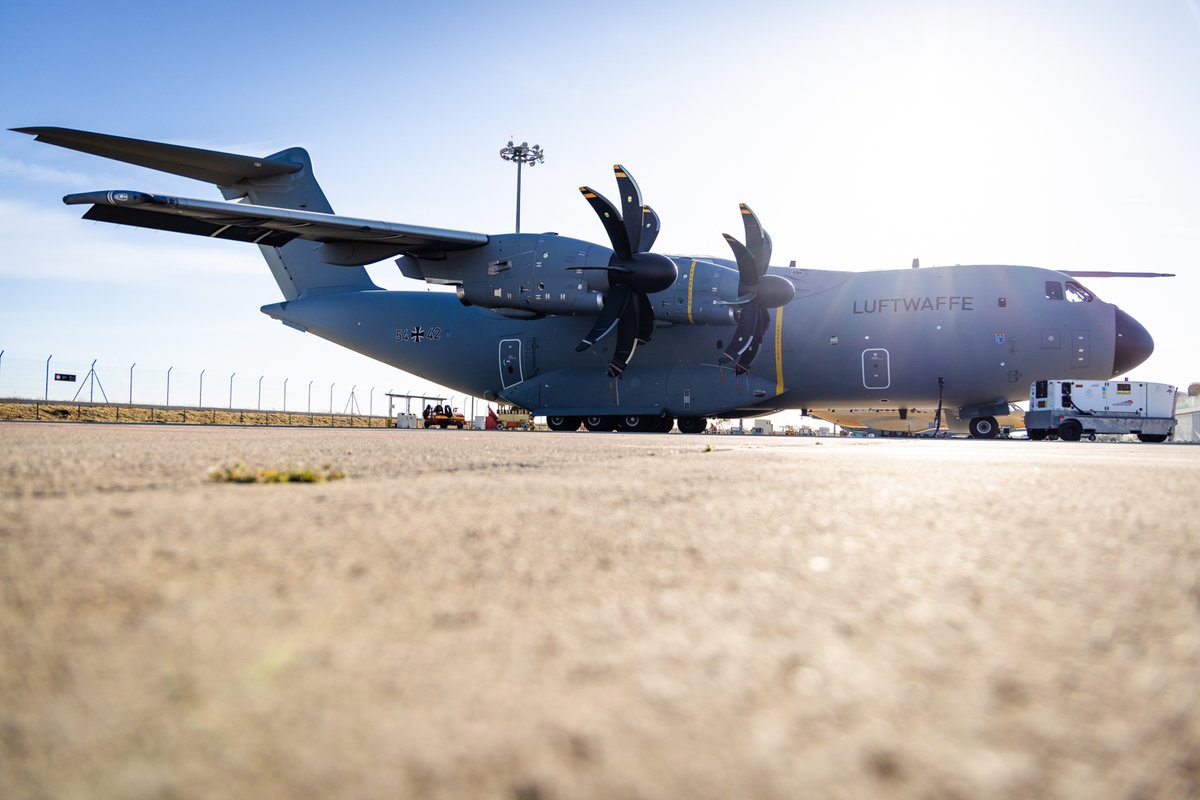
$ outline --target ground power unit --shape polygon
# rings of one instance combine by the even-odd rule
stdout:
[[[1176,425],[1175,413],[1176,387],[1167,384],[1132,381],[1095,381],[1043,380],[1031,384],[1029,407],[1024,419],[1029,438],[1033,440],[1059,439],[1076,442],[1085,436],[1092,438],[1097,434],[1135,434],[1142,442],[1163,442],[1170,436]]]

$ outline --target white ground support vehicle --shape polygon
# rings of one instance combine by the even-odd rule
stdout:
[[[1095,381],[1043,380],[1031,384],[1029,407],[1024,419],[1029,438],[1035,440],[1060,438],[1066,441],[1077,441],[1086,435],[1093,437],[1097,434],[1136,434],[1142,442],[1163,442],[1170,436],[1176,424],[1175,414],[1176,388],[1167,384],[1132,381]]]

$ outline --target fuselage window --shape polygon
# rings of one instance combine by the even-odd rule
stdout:
[[[1063,300],[1063,294],[1062,283],[1055,281],[1046,281],[1045,286],[1045,298],[1052,300]]]
[[[1071,302],[1091,302],[1095,299],[1094,295],[1080,284],[1074,281],[1069,281],[1065,283],[1066,299]]]

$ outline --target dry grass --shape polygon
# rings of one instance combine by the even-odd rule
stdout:
[[[221,483],[318,483],[346,478],[346,471],[334,468],[328,463],[319,468],[304,467],[300,468],[293,467],[275,468],[251,467],[243,463],[238,463],[232,466],[215,468],[209,472],[210,481]]]
[[[389,427],[390,419],[380,416],[290,413],[272,411],[230,410],[131,405],[5,400],[0,402],[0,419],[60,421],[221,425],[279,426],[306,427]]]

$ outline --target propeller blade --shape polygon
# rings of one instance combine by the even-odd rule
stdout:
[[[716,305],[743,305],[752,301],[758,297],[758,293],[755,289],[732,300],[722,300],[718,299],[713,301]]]
[[[608,373],[610,377],[619,378],[627,367],[638,344],[638,332],[641,314],[639,307],[639,302],[627,302],[617,325],[617,339],[614,349],[613,356],[608,365]]]
[[[614,251],[620,260],[627,261],[631,259],[633,254],[630,237],[619,213],[608,199],[588,187],[580,187],[580,191],[599,217],[607,232]]]
[[[642,198],[640,190],[635,180],[622,165],[618,164],[613,167],[621,197],[622,216],[632,252],[643,252],[649,249],[640,245],[641,235],[641,220]]]
[[[660,220],[658,216],[650,206],[643,206],[641,210],[641,238],[640,243],[642,252],[648,252],[652,248],[660,230]]]
[[[758,267],[760,276],[766,274],[773,251],[772,240],[748,205],[744,204],[738,204],[742,214],[746,237],[746,245],[753,256]]]
[[[602,308],[590,331],[576,347],[576,353],[586,350],[615,329],[618,335],[607,371],[611,377],[621,377],[638,345],[648,342],[653,334],[655,316],[648,294],[667,290],[678,279],[678,267],[669,257],[649,252],[660,230],[660,218],[650,207],[642,204],[641,192],[635,180],[622,165],[616,164],[614,173],[621,195],[621,213],[608,199],[586,186],[580,187],[580,191],[601,220],[612,244],[613,255],[608,266],[571,267],[575,269],[607,270],[609,287]]]
[[[747,371],[755,358],[765,338],[766,333],[770,325],[770,315],[766,308],[759,307],[756,315],[754,333],[749,346],[744,349],[737,361],[737,366],[740,371]]]
[[[611,287],[607,294],[603,307],[592,328],[576,347],[576,352],[582,352],[610,333],[617,325],[630,301],[632,294],[631,290],[622,283]]]
[[[744,352],[753,344],[754,334],[758,322],[754,307],[743,309],[738,320],[734,335],[722,355],[722,360],[733,362],[738,362]]]
[[[653,334],[655,317],[653,311],[653,307],[647,295],[638,292],[635,296],[638,314],[637,339],[639,343],[644,344],[649,342]]]
[[[580,270],[603,271],[611,273],[616,273],[624,275],[631,274],[632,271],[627,266],[620,264],[612,264],[601,266],[592,266],[588,265],[580,266],[571,265],[563,268],[564,271]]]
[[[758,283],[760,272],[754,256],[748,248],[729,234],[722,234],[734,253],[739,271],[739,281],[740,287],[753,287]]]

